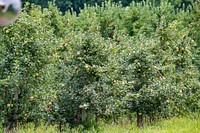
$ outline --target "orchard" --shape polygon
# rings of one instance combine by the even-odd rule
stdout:
[[[31,3],[23,1],[23,7],[19,16],[18,20],[14,23],[0,29],[0,114],[0,127],[4,128],[6,132],[28,123],[34,123],[36,129],[40,123],[45,123],[46,127],[52,125],[56,125],[60,131],[64,131],[64,127],[74,127],[81,126],[85,129],[98,125],[98,122],[104,121],[117,123],[125,116],[132,122],[136,121],[138,128],[144,127],[145,123],[154,122],[159,119],[170,118],[176,116],[183,116],[188,113],[193,112],[198,112],[200,109],[200,57],[200,40],[199,36],[200,32],[199,26],[200,14],[200,1],[187,2],[183,1],[179,3],[172,1],[162,0],[158,2],[148,1],[122,1],[121,3],[117,1],[98,1],[96,5],[91,1],[82,6],[81,2],[75,3],[69,1],[65,3],[66,7],[61,8],[62,2],[50,3],[46,6],[43,1]]]

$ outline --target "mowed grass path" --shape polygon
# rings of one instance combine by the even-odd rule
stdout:
[[[69,130],[71,129],[65,129],[64,133],[108,133],[200,133],[200,117],[186,117],[182,118],[174,118],[166,120],[160,120],[160,121],[150,125],[144,125],[146,126],[142,129],[138,129],[135,124],[135,123],[131,125],[127,125],[109,124],[100,124],[99,130],[98,131],[94,128],[91,129],[87,131],[83,131],[83,130],[76,128],[78,129]],[[50,126],[47,128],[43,127],[45,126],[40,126],[35,132],[34,130],[34,126],[33,124],[29,124],[25,126],[24,126],[19,129],[18,128],[18,133],[59,133],[56,127],[52,126]],[[3,133],[3,130],[0,129],[0,133],[2,132]]]

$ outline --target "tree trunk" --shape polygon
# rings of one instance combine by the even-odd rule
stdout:
[[[96,123],[98,123],[100,119],[100,117],[98,113],[95,113],[95,119]]]
[[[137,112],[137,127],[139,128],[143,128],[144,126],[144,115],[140,113]]]
[[[59,131],[62,132],[62,122],[60,122],[59,125]]]
[[[131,114],[128,114],[127,116],[126,125],[131,124],[132,124],[132,118]]]
[[[152,115],[153,116],[150,116],[149,120],[150,118],[150,123],[152,123],[156,121],[156,117]]]
[[[5,133],[10,132],[11,132],[12,128],[13,128],[12,125],[13,125],[12,122],[9,122],[9,124],[8,122],[4,131]]]
[[[9,118],[9,112],[7,107],[6,110],[7,111],[5,115],[4,116],[4,121],[3,126],[4,128],[4,132],[8,132],[11,131],[12,127],[12,123],[10,119]],[[9,88],[5,89],[4,94],[5,103],[8,104],[9,103],[9,99],[8,94],[9,96],[9,91],[8,90],[10,89],[7,89]]]
[[[19,109],[18,104],[17,105],[16,103],[15,108],[12,112],[9,112],[13,114],[12,115],[11,117],[8,111],[6,112],[8,112],[7,116],[4,117],[7,117],[3,120],[5,120],[5,127],[6,125],[5,129],[5,132],[9,132],[12,131],[13,128],[17,127],[18,113],[18,107]],[[15,87],[14,94],[14,98],[17,102],[19,98],[19,96],[18,89],[16,88]],[[8,97],[9,99],[8,94],[10,92],[6,91],[5,94],[6,92],[5,99],[6,99],[6,103],[9,103]]]
[[[87,117],[87,114],[85,109],[82,109],[81,112],[81,118],[82,122],[85,122]]]
[[[13,122],[14,126],[15,128],[17,126],[17,122],[19,118],[17,117],[19,117],[18,112],[19,108],[17,103],[15,107],[14,116],[14,124]],[[17,88],[15,88],[14,100],[15,99],[18,103],[19,96],[19,93]]]

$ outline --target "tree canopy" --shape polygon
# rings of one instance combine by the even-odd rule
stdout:
[[[72,10],[72,9],[78,13],[79,13],[80,9],[83,9],[85,4],[88,5],[92,5],[94,6],[95,4],[100,5],[102,5],[103,2],[110,1],[108,0],[47,0],[22,0],[23,3],[27,2],[34,3],[43,7],[47,7],[48,6],[48,2],[54,2],[59,9],[63,12],[67,11],[68,10]],[[150,1],[156,4],[156,5],[160,3],[162,1],[160,0],[128,0],[109,0],[116,3],[120,3],[119,2],[124,6],[126,6],[130,5],[131,2],[141,2],[143,1],[150,2]],[[184,5],[186,6],[192,3],[191,2],[190,0],[167,0],[178,8],[183,7]]]

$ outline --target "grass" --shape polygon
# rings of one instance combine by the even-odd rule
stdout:
[[[152,125],[146,125],[144,129],[139,129],[134,125],[129,126],[115,125],[114,126],[110,125],[106,125],[104,132],[107,133],[200,133],[200,119],[182,118],[172,118],[174,119],[167,120],[163,120],[159,122]]]
[[[163,120],[160,120],[160,121],[150,125],[144,125],[146,126],[142,129],[139,129],[137,128],[135,123],[131,125],[108,124],[103,123],[99,124],[99,126],[98,130],[95,128],[91,128],[91,129],[87,131],[83,131],[81,127],[74,129],[72,129],[66,128],[64,133],[98,133],[96,132],[103,133],[200,133],[200,117],[196,115],[195,117],[194,115],[192,116],[179,118],[175,118]],[[44,127],[46,126],[40,126],[35,132],[34,129],[34,125],[32,124],[28,124],[23,126],[18,129],[18,133],[59,133],[59,132],[55,126],[50,126],[47,128]],[[4,130],[0,129],[0,133],[4,132],[2,131]]]

